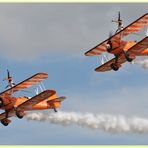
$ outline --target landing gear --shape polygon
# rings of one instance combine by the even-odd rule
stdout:
[[[55,107],[54,110],[56,112],[58,112]]]
[[[1,120],[1,122],[4,126],[8,126],[8,124],[12,121],[6,118],[5,118]]]
[[[20,111],[16,110],[16,116],[20,119],[22,119],[24,116],[25,115],[23,111]]]
[[[119,65],[117,63],[113,63],[109,66],[113,69],[111,70],[118,71],[119,67]]]
[[[131,62],[135,59],[135,55],[133,54],[129,54],[125,51],[123,49],[123,52],[127,61],[130,62]]]
[[[125,57],[128,62],[132,62],[134,59],[134,55],[133,57],[128,54],[129,53],[124,52]]]
[[[116,55],[115,53],[115,62],[110,65],[111,69],[115,71],[119,71],[118,70],[121,66],[118,62],[119,55]]]

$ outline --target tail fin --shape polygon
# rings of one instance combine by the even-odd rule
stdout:
[[[64,96],[59,97],[52,100],[54,101],[59,101],[60,102],[66,99],[66,97]]]
[[[54,109],[55,112],[57,112],[56,108],[59,108],[61,106],[61,102],[67,98],[63,96],[61,97],[59,97],[52,100],[48,100],[47,102],[49,109]]]

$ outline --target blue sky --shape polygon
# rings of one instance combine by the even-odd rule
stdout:
[[[126,116],[134,116],[147,117],[148,113],[147,107],[148,103],[147,95],[148,81],[147,77],[148,73],[148,70],[144,69],[138,65],[126,64],[117,72],[97,73],[94,70],[100,63],[97,57],[88,57],[84,56],[85,52],[107,38],[110,31],[115,31],[116,25],[111,23],[111,19],[116,19],[118,11],[120,10],[125,26],[147,12],[148,4],[113,4],[96,4],[13,4],[1,4],[0,7],[0,65],[0,90],[3,91],[7,83],[1,80],[6,76],[6,70],[9,69],[14,78],[15,84],[38,72],[47,72],[50,76],[44,83],[47,88],[56,90],[59,96],[66,96],[67,98],[63,103],[60,110],[68,112],[72,111],[86,113],[84,112],[100,113],[100,112],[112,114],[122,114]],[[148,135],[124,134],[112,134],[97,130],[91,130],[73,125],[65,127],[58,125],[37,122],[33,121],[21,120],[13,117],[12,122],[8,127],[3,127],[1,124],[0,141],[0,145],[45,145],[65,145],[70,144],[75,145],[96,144],[94,145],[105,144],[148,144],[147,140]]]

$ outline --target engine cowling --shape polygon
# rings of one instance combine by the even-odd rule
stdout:
[[[0,97],[0,107],[4,107],[5,105],[5,107],[9,105],[12,105],[11,101],[7,98],[4,98]]]
[[[112,51],[112,42],[110,41],[108,41],[106,45],[106,48],[109,53]]]

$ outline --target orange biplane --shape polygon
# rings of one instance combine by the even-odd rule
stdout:
[[[61,104],[61,100],[62,101],[67,97],[57,97],[56,92],[55,90],[47,90],[43,91],[30,99],[26,97],[21,97],[17,98],[13,96],[14,93],[18,91],[24,90],[48,78],[48,74],[46,73],[38,73],[16,85],[14,84],[12,78],[9,73],[9,70],[8,72],[8,77],[5,79],[8,81],[8,85],[9,89],[5,90],[4,92],[0,93],[0,109],[4,110],[6,111],[1,114],[0,115],[0,120],[3,125],[6,126],[12,121],[7,118],[9,118],[15,116],[16,116],[21,119],[22,118],[24,117],[26,111],[38,110],[53,109],[54,109],[55,112],[57,112],[56,108],[59,108]]]
[[[111,36],[106,40],[101,43],[88,51],[84,54],[87,56],[96,56],[101,55],[101,54],[106,52],[114,55],[116,57],[108,61],[108,57],[107,60],[104,64],[104,62],[102,62],[102,65],[96,68],[95,71],[99,72],[103,72],[112,70],[116,71],[122,66],[120,65],[126,62],[126,61],[131,62],[137,57],[135,56],[147,56],[148,54],[148,37],[146,37],[140,41],[139,42],[135,41],[125,41],[125,37],[131,34],[133,34],[137,33],[147,26],[148,24],[148,13],[142,16],[132,23],[126,27],[124,29],[122,20],[120,18],[120,12],[119,12],[117,21],[113,21],[111,22],[115,22],[118,24],[118,28],[113,36]]]

